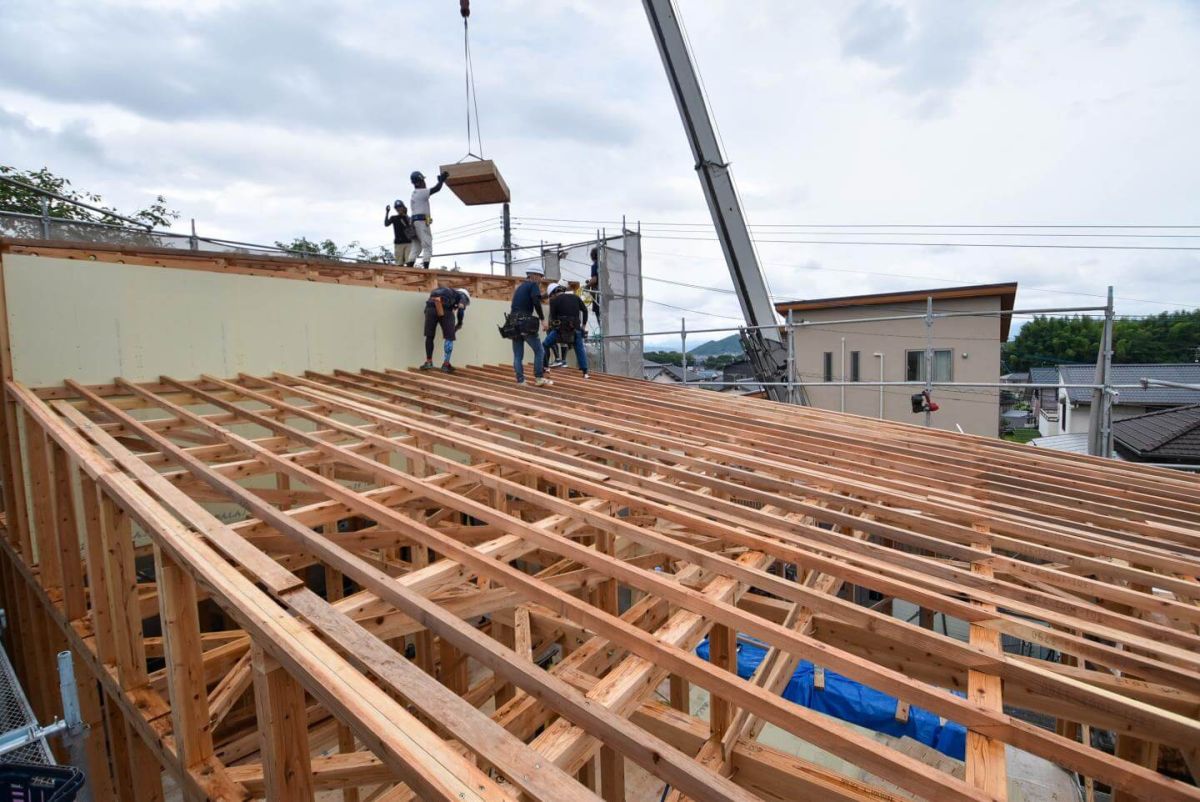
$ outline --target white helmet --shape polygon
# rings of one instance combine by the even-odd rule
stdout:
[[[558,291],[564,289],[560,283],[556,282],[552,282],[547,288],[547,295],[553,295]]]
[[[544,276],[544,269],[540,263],[532,263],[525,270],[526,274],[535,274],[540,276]]]
[[[456,290],[456,291],[460,299],[460,302],[463,307],[469,306],[471,302],[471,298],[469,293],[466,289],[460,288]]]

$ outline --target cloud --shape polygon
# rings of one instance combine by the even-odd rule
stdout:
[[[34,156],[36,152],[46,153],[55,152],[77,159],[84,158],[99,162],[106,160],[104,149],[84,120],[71,120],[57,129],[36,124],[27,116],[0,105],[0,152],[4,152],[6,160],[19,161],[24,154]]]
[[[150,119],[169,121],[205,120],[276,121],[286,118],[296,128],[387,131],[404,122],[415,125],[449,112],[443,104],[435,103],[430,86],[433,71],[424,60],[408,58],[401,47],[378,52],[358,37],[367,33],[344,25],[340,7],[312,2],[259,2],[219,7],[204,15],[169,6],[140,7],[88,4],[48,9],[43,2],[8,2],[0,27],[6,46],[0,50],[0,85],[74,104],[98,99]],[[384,14],[394,26],[400,14]]]
[[[915,102],[913,107],[919,117],[939,116],[946,113],[952,92],[965,84],[985,46],[979,9],[968,3],[954,5],[918,3],[910,7],[886,0],[862,0],[846,17],[841,30],[842,56],[868,63],[884,72],[890,87],[913,98]]]

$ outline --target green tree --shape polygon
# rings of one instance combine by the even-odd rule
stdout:
[[[352,259],[373,263],[394,264],[393,252],[387,248],[382,246],[372,249],[362,246],[358,241],[354,241],[343,247],[338,246],[335,242],[327,238],[320,241],[312,241],[303,236],[293,238],[291,243],[275,241],[275,247],[308,257],[315,256],[333,259]]]
[[[1017,336],[1003,345],[1003,358],[1009,370],[1022,371],[1034,366],[1070,363],[1091,363],[1095,361],[1103,329],[1102,319],[1087,316],[1059,317],[1038,316],[1023,326]],[[1114,360],[1123,363],[1144,363],[1193,361],[1200,346],[1200,310],[1165,312],[1147,318],[1118,320],[1113,324]]]
[[[106,205],[100,195],[74,189],[70,181],[51,172],[45,167],[38,170],[22,171],[7,165],[0,165],[0,176],[13,179],[31,187],[54,193],[68,199],[89,204],[103,210],[97,213],[63,200],[48,199],[47,215],[57,220],[106,223],[117,225],[127,225],[116,214],[159,229],[168,228],[180,217],[179,212],[169,208],[164,197],[160,195],[147,207],[131,212],[123,212]],[[43,196],[31,189],[0,181],[0,210],[41,216]]]
[[[682,354],[678,351],[650,351],[643,354],[646,360],[660,364],[682,366]]]

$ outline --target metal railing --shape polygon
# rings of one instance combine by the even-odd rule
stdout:
[[[638,337],[679,336],[682,353],[682,383],[706,388],[743,387],[751,391],[773,387],[785,387],[791,399],[820,387],[840,388],[841,410],[845,411],[845,387],[878,388],[880,396],[879,417],[884,418],[884,388],[909,388],[932,392],[935,388],[1028,389],[1092,390],[1096,409],[1094,425],[1098,442],[1092,444],[1092,453],[1109,457],[1113,455],[1111,406],[1121,390],[1144,389],[1146,379],[1140,384],[1115,384],[1111,382],[1112,334],[1114,311],[1110,286],[1107,305],[1098,306],[1026,308],[1007,310],[962,310],[934,311],[932,297],[926,297],[926,312],[824,320],[796,320],[789,309],[787,322],[773,326],[750,327],[734,325],[698,328],[689,328],[685,317],[679,329],[645,332]],[[1008,317],[1026,315],[1103,313],[1104,326],[1097,360],[1096,381],[1089,383],[1053,383],[938,380],[934,378],[934,323],[940,319],[971,317]],[[869,323],[888,323],[920,320],[925,321],[923,379],[888,382],[882,378],[883,352],[874,353],[880,360],[881,380],[846,380],[845,359],[843,354],[841,379],[806,380],[798,371],[795,350],[796,334],[806,329]],[[787,380],[780,382],[764,382],[751,377],[731,381],[688,375],[687,336],[753,330],[757,328],[773,328],[784,332],[787,345]],[[887,339],[888,333],[873,332],[862,335]],[[932,426],[931,410],[925,410],[925,426]],[[596,335],[598,340],[612,335]]]
[[[5,183],[39,195],[42,200],[40,214],[0,209],[0,236],[16,239],[55,240],[141,247],[288,257],[309,260],[321,260],[355,266],[385,267],[394,266],[394,261],[361,259],[343,254],[331,255],[327,253],[198,235],[195,218],[190,220],[190,234],[184,234],[156,229],[151,225],[90,204],[29,185],[6,176],[0,176],[0,183]],[[109,219],[123,221],[126,225],[101,220],[65,218],[51,214],[50,199],[72,205]],[[436,253],[430,258],[437,259],[471,255],[487,255],[489,259],[488,272],[494,275],[497,254],[504,255],[507,249],[502,246],[497,248]],[[552,243],[543,243],[536,245],[509,245],[508,250],[562,249],[565,245]],[[457,264],[449,270],[459,270]]]

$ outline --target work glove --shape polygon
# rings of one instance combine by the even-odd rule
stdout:
[[[443,170],[439,175],[439,180],[444,181],[449,178],[449,172]]]

